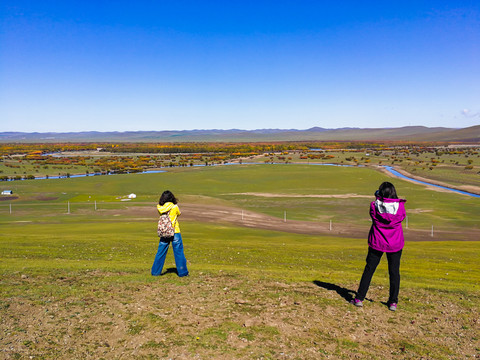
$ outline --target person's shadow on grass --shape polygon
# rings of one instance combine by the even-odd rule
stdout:
[[[356,292],[352,290],[347,289],[334,284],[317,280],[316,279],[313,283],[318,286],[327,290],[331,291],[335,291],[344,299],[348,302],[349,302],[353,299]]]
[[[178,275],[177,269],[172,267],[173,268],[167,268],[162,274],[161,272],[161,276],[162,276],[172,273]]]

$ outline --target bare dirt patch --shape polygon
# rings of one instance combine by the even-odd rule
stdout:
[[[53,201],[58,199],[58,197],[52,196],[46,196],[43,195],[35,197],[35,200],[44,201]]]
[[[134,359],[147,358],[182,359],[368,359],[372,358],[385,359],[407,358],[411,359],[472,358],[479,355],[477,338],[480,328],[477,315],[478,303],[473,297],[449,298],[439,293],[420,290],[402,290],[402,300],[396,313],[390,312],[382,302],[386,289],[372,286],[363,309],[356,308],[349,304],[355,284],[335,284],[320,280],[309,283],[287,283],[269,280],[254,280],[220,272],[216,274],[198,273],[187,278],[178,279],[174,273],[168,273],[151,283],[121,283],[110,285],[103,284],[103,278],[111,275],[97,272],[85,277],[60,277],[52,279],[37,279],[18,275],[17,283],[43,286],[46,280],[65,290],[82,282],[87,289],[73,296],[57,298],[46,291],[41,299],[34,299],[27,296],[11,297],[0,302],[0,357],[4,359],[30,358],[59,359]]]
[[[408,212],[412,214],[416,214],[432,212],[434,210],[430,209],[423,209],[419,208],[417,209],[409,209]]]
[[[276,198],[334,198],[371,198],[371,195],[347,194],[311,194],[313,195],[305,194],[307,195],[299,194],[290,194],[268,193],[262,193],[249,192],[245,193],[232,193],[227,195],[241,195],[261,197]]]
[[[239,208],[220,205],[183,203],[179,205],[182,212],[180,221],[195,221],[207,223],[229,223],[237,226],[270,230],[281,231],[292,233],[305,234],[327,234],[336,236],[343,235],[354,236],[360,229],[368,232],[368,227],[347,225],[337,226],[333,225],[331,231],[329,222],[319,222],[288,220],[281,219],[276,217]],[[158,213],[155,206],[145,207],[136,206],[120,211],[124,215],[130,215],[135,218],[140,217],[147,220],[150,215],[153,222],[158,218]],[[121,213],[118,210],[103,210],[109,212]]]
[[[287,220],[265,214],[223,205],[211,204],[179,203],[182,213],[180,221],[196,221],[206,223],[227,223],[236,226],[300,234],[337,236],[366,239],[371,225],[361,226],[347,223],[337,224],[333,223],[331,229],[328,221],[322,222]],[[430,229],[419,230],[415,229],[408,229],[404,227],[404,231],[407,241],[465,241],[480,240],[480,231],[475,229],[465,229],[458,231],[435,230],[433,238]],[[103,212],[132,217],[134,219],[153,222],[157,220],[158,214],[156,208],[153,204],[152,206],[140,206],[128,207],[124,210],[103,210]],[[415,213],[427,212],[432,210],[424,209],[414,209]]]
[[[10,201],[15,200],[19,198],[18,196],[0,196],[0,201]]]

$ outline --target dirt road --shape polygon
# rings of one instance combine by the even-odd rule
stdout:
[[[213,204],[201,204],[185,203],[181,202],[180,207],[182,212],[181,221],[196,221],[204,223],[226,223],[241,227],[253,228],[291,233],[313,235],[324,235],[355,238],[367,238],[370,225],[363,226],[345,223],[333,223],[330,229],[330,222],[323,222],[303,221],[284,219],[268,215],[239,208]],[[473,229],[465,229],[461,232],[455,231],[445,231],[435,230],[433,238],[430,229],[426,230],[407,229],[404,225],[404,230],[405,236],[408,241],[447,241],[451,240],[462,241],[480,240],[480,231]],[[155,207],[136,207],[129,207],[128,210],[134,217],[151,218],[155,221],[157,214]]]

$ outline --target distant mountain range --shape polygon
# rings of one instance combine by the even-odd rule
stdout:
[[[69,132],[63,133],[51,132],[41,133],[35,132],[31,133],[19,132],[0,132],[0,143],[24,142],[28,143],[39,142],[134,142],[250,142],[273,141],[415,141],[480,143],[480,125],[470,127],[461,129],[438,127],[411,126],[396,128],[349,128],[329,129],[314,127],[306,130],[286,129],[268,129],[246,130],[235,129],[225,130],[193,130],[171,131],[138,131],[116,132]]]

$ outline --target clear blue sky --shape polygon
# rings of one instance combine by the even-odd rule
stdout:
[[[239,0],[225,1],[139,0],[135,1],[77,0],[1,0],[0,5],[0,131],[116,131],[145,130],[294,128],[304,129],[316,126],[328,128],[353,127],[396,127],[412,125],[455,127],[466,127],[480,124],[480,1],[259,1]]]

